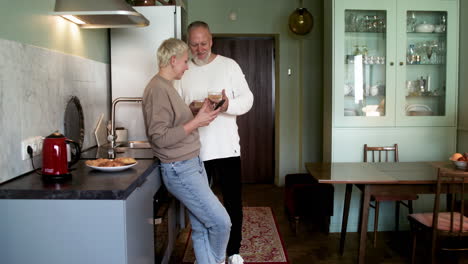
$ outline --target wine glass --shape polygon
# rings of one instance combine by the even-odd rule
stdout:
[[[410,12],[407,17],[407,32],[413,32],[415,31],[416,17],[415,12]]]
[[[427,43],[425,47],[426,54],[428,59],[428,63],[432,62],[431,61],[431,59],[433,52],[433,47],[434,47],[432,43]]]
[[[221,92],[213,91],[209,91],[208,94],[208,98],[211,102],[216,103],[220,102],[222,99],[222,94]]]

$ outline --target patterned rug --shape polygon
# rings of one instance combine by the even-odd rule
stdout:
[[[283,264],[288,263],[288,256],[284,248],[285,248],[279,232],[275,217],[270,207],[244,207],[244,221],[242,227],[242,239],[240,251],[240,255],[244,258],[245,264],[258,264],[262,263],[266,264]],[[188,240],[185,249],[183,263],[187,264],[195,262],[195,256],[193,252],[191,236],[188,236]]]
[[[241,243],[240,254],[243,258],[246,264],[267,264],[283,264],[288,263],[288,259],[283,242],[281,238],[275,218],[270,207],[244,207],[243,210],[244,218],[242,231],[243,239]],[[191,236],[189,236],[187,241],[186,248],[183,259],[183,263],[186,264],[193,263],[195,259],[192,246]]]

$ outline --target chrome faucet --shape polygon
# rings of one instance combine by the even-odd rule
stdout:
[[[111,149],[115,148],[116,135],[115,134],[115,113],[116,105],[120,102],[142,102],[142,97],[119,97],[115,99],[114,99],[112,103],[111,122],[111,129],[109,137],[108,135],[108,140],[111,144]]]

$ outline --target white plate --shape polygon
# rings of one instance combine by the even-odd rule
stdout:
[[[137,163],[138,162],[128,165],[116,167],[101,167],[85,165],[93,169],[105,172],[113,172],[122,171],[132,167],[136,165]]]
[[[430,107],[426,105],[420,104],[411,104],[406,107],[406,112],[412,111],[416,111],[420,112],[425,111],[432,111]]]

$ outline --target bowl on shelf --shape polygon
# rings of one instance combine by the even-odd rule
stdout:
[[[423,24],[420,24],[416,25],[415,30],[417,32],[426,33],[430,33],[434,31],[435,27],[433,24],[421,23]]]
[[[445,25],[435,25],[434,32],[439,33],[445,32]]]
[[[467,163],[467,161],[452,161],[457,169],[462,170],[466,170],[467,166],[468,161]]]

